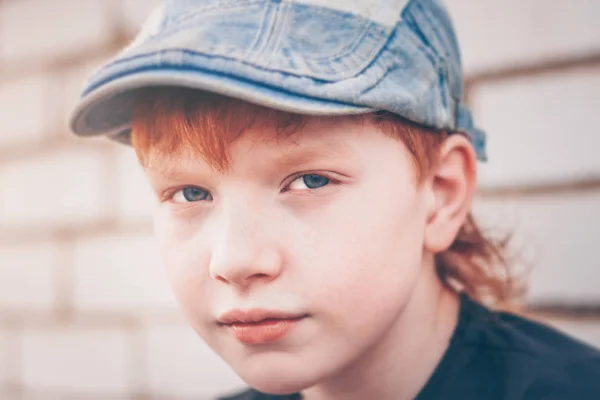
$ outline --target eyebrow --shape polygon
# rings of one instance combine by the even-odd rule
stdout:
[[[326,158],[335,160],[344,159],[353,159],[354,154],[350,146],[338,141],[330,141],[304,145],[291,146],[287,148],[285,152],[273,161],[274,168],[285,168],[305,164],[318,159]]]
[[[328,140],[318,140],[313,143],[302,144],[294,143],[287,145],[279,144],[278,146],[283,149],[279,151],[279,155],[274,157],[268,168],[270,170],[280,171],[294,167],[298,167],[315,161],[321,159],[336,160],[355,160],[355,155],[350,146],[340,141]],[[149,165],[145,168],[149,178],[172,180],[181,181],[189,180],[200,175],[212,174],[216,172],[211,166],[208,170],[200,169],[201,170],[189,171],[177,164],[175,160],[162,159],[166,163],[159,167]],[[251,147],[248,151],[252,151]]]
[[[177,158],[167,157],[161,157],[154,162],[144,167],[144,171],[146,175],[151,181],[158,180],[186,181],[201,176],[206,176],[211,174],[214,172],[211,168],[207,170],[203,168],[193,169],[184,168],[177,160]]]

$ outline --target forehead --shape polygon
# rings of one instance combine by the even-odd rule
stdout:
[[[200,165],[208,166],[215,172],[228,173],[233,166],[240,164],[245,166],[261,164],[268,164],[275,168],[283,168],[293,165],[303,164],[319,158],[324,159],[343,159],[347,161],[356,159],[358,153],[370,139],[375,140],[377,133],[355,118],[341,117],[308,117],[302,127],[288,134],[283,135],[277,132],[274,127],[263,124],[248,128],[244,133],[224,145],[228,164],[227,168],[220,169],[204,155],[200,154],[197,147],[182,144],[174,151],[170,153],[160,152],[153,152],[151,159],[146,168],[152,171],[165,173],[183,166]]]

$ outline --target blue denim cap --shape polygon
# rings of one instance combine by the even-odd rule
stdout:
[[[128,144],[136,94],[145,88],[160,86],[179,86],[207,91],[290,112],[311,115],[348,115],[385,110],[427,127],[465,133],[470,138],[479,159],[486,160],[485,133],[474,126],[470,110],[463,103],[463,78],[459,48],[449,15],[438,0],[168,0],[152,13],[136,39],[119,54],[89,78],[71,119],[71,129],[81,136],[104,135]]]

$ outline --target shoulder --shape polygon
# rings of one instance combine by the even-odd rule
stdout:
[[[550,368],[542,374],[539,375],[529,388],[527,392],[526,399],[533,400],[557,400],[562,399],[595,400],[600,398],[600,357],[597,357],[578,361],[558,367]]]
[[[584,399],[600,397],[600,351],[545,324],[510,313],[492,311],[467,299],[465,306],[469,321],[461,336],[461,347],[477,354],[482,366],[495,366],[491,369],[496,373],[510,378],[518,390],[527,393],[526,399],[548,399],[571,398]]]
[[[549,367],[561,367],[600,358],[600,351],[546,324],[523,317],[512,313],[492,311],[485,307],[468,299],[464,299],[461,313],[468,314],[460,319],[467,319],[463,330],[460,334],[461,345],[467,347],[472,346],[484,351],[506,353],[529,360],[533,363],[539,363]]]
[[[262,400],[263,398],[264,397],[260,397],[260,393],[252,389],[247,389],[242,391],[241,391],[220,397],[219,396],[218,400]]]
[[[296,395],[272,395],[259,392],[253,389],[247,389],[237,393],[224,396],[218,398],[218,400],[297,400],[300,398]]]
[[[247,390],[241,391],[236,393],[232,393],[227,395],[220,396],[217,400],[254,400],[253,391],[249,389]]]

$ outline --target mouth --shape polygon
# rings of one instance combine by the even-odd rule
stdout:
[[[222,315],[218,320],[219,325],[231,331],[235,338],[243,344],[262,344],[271,343],[281,339],[285,336],[302,320],[309,316],[306,314],[288,313],[258,309],[250,310],[232,310]]]

